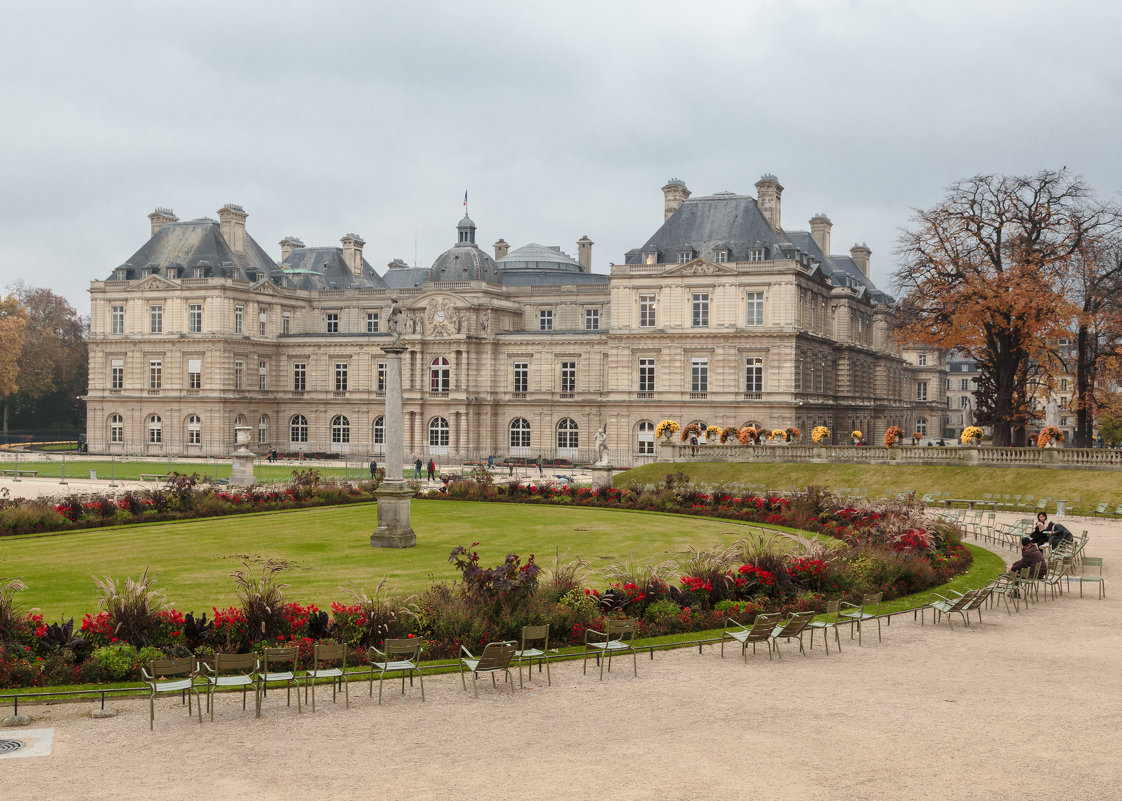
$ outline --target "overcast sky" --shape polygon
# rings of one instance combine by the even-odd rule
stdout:
[[[911,207],[933,205],[953,180],[984,172],[1024,173],[1067,166],[1107,197],[1122,189],[1119,29],[1122,5],[1112,2],[959,2],[744,0],[726,3],[596,2],[324,3],[252,2],[132,3],[7,3],[0,28],[0,281],[53,287],[86,313],[89,280],[102,279],[146,242],[152,208],[169,206],[183,219],[211,216],[227,201],[245,206],[250,234],[277,260],[281,236],[295,234],[309,245],[334,245],[350,230],[366,238],[366,258],[381,272],[395,256],[427,266],[454,241],[465,189],[483,248],[502,236],[515,247],[532,241],[574,252],[582,234],[594,239],[594,271],[603,272],[648,238],[662,222],[662,184],[680,177],[697,196],[725,190],[751,194],[761,173],[775,173],[784,186],[783,227],[802,231],[817,211],[832,217],[835,253],[863,240],[872,248],[873,279],[888,289],[897,229],[909,223]]]

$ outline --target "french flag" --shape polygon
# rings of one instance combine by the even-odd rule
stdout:
[[[465,191],[464,200],[463,204],[466,212],[468,202],[468,193],[466,189]]]

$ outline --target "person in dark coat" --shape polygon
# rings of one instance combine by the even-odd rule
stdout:
[[[423,477],[423,466],[421,458],[417,458],[414,465],[415,473],[415,478],[419,480]]]
[[[1022,547],[1022,558],[1010,566],[1009,573],[1015,573],[1024,568],[1032,568],[1031,576],[1042,577],[1047,571],[1047,561],[1037,545],[1030,537],[1024,535],[1021,539]]]
[[[370,479],[373,480],[376,478],[377,465],[375,460],[371,460],[370,465]]]
[[[436,468],[434,460],[430,459],[428,465],[428,480],[435,480],[436,476]]]
[[[1055,548],[1061,541],[1074,539],[1072,533],[1062,524],[1049,521],[1046,513],[1042,511],[1037,514],[1037,521],[1031,539],[1038,547],[1046,543]]]

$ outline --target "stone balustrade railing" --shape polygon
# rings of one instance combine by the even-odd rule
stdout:
[[[723,462],[741,461],[864,464],[962,465],[1012,467],[1044,467],[1066,469],[1122,469],[1122,450],[1089,448],[983,447],[969,447],[901,446],[889,448],[881,446],[821,446],[790,443],[753,445],[725,444],[703,444],[693,445],[672,440],[662,442],[658,459],[662,462],[716,461]]]

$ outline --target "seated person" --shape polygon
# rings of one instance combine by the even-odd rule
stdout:
[[[1014,574],[1023,568],[1032,568],[1030,575],[1037,577],[1043,576],[1047,571],[1047,562],[1042,552],[1030,537],[1024,535],[1021,539],[1022,549],[1022,558],[1011,565],[1008,572]]]
[[[1062,524],[1049,521],[1046,513],[1042,511],[1037,514],[1037,521],[1031,538],[1034,543],[1039,546],[1047,543],[1054,548],[1063,540],[1073,540],[1073,534]]]

